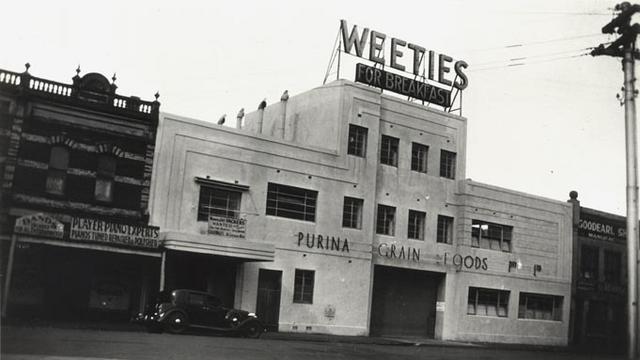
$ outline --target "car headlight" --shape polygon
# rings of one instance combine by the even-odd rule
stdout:
[[[256,317],[258,316],[254,313],[248,313],[248,317],[258,318]]]

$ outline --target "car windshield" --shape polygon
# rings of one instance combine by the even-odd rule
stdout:
[[[162,292],[158,293],[156,300],[157,303],[167,303],[172,301],[172,296],[171,292],[167,291],[160,291]]]

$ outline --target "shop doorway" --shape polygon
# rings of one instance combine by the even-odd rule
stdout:
[[[233,307],[235,298],[236,270],[240,263],[237,259],[219,256],[189,252],[175,251],[167,251],[165,290],[186,289],[202,291],[212,294],[221,299],[223,305],[227,307]]]
[[[258,290],[256,312],[258,316],[262,321],[268,331],[278,331],[281,291],[281,287],[282,271],[260,269],[259,273]]]
[[[437,273],[376,265],[374,271],[373,292],[370,330],[371,336],[411,336],[433,338],[435,333],[436,313],[436,302],[439,283],[444,280],[444,275]]]

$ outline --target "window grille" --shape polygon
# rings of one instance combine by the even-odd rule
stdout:
[[[277,184],[269,182],[268,186],[267,197],[266,214],[276,216],[314,222],[315,216],[318,192],[313,190]]]

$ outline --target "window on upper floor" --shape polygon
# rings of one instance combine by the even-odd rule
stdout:
[[[582,245],[581,248],[580,267],[581,279],[592,281],[597,281],[599,277],[599,251],[598,247],[586,245]]]
[[[361,229],[362,225],[362,215],[363,201],[364,200],[350,197],[344,197],[343,212],[343,217],[342,226],[346,228]]]
[[[467,314],[472,315],[506,317],[508,316],[508,305],[510,292],[505,290],[489,289],[485,288],[469,287],[468,298],[468,309]]]
[[[456,167],[456,153],[444,150],[441,150],[440,167],[440,176],[446,178],[455,179]]]
[[[313,304],[314,283],[315,271],[309,270],[295,269],[294,295],[293,302],[296,303]]]
[[[398,153],[399,139],[391,136],[382,135],[381,143],[380,162],[383,164],[396,167],[398,166]]]
[[[379,204],[378,206],[376,226],[376,233],[384,235],[394,236],[395,232],[395,216],[396,208],[394,207]]]
[[[604,255],[604,281],[613,284],[618,285],[622,283],[622,259],[620,251],[609,250],[605,250]]]
[[[454,219],[451,217],[442,215],[438,215],[437,222],[437,231],[436,242],[441,243],[452,244],[453,240],[453,223]]]
[[[426,213],[421,211],[409,210],[408,219],[407,237],[410,239],[419,240],[424,240],[425,227],[425,223]]]
[[[368,130],[367,128],[351,124],[349,126],[348,149],[348,154],[357,156],[361,157],[365,157],[366,153],[367,138]]]
[[[281,217],[314,222],[316,209],[318,192],[313,190],[272,183],[268,183],[266,214]]]
[[[520,292],[519,303],[518,318],[523,319],[551,320],[558,321],[562,321],[562,314],[563,296],[558,296],[530,293]]]
[[[67,171],[69,163],[69,149],[63,146],[55,145],[51,148],[46,184],[46,192],[51,194],[60,195],[64,195],[65,193],[67,175]]]
[[[210,216],[215,216],[229,218],[239,218],[241,201],[241,193],[236,191],[215,187],[201,185],[199,197],[197,220],[200,221],[208,221]]]
[[[113,198],[115,172],[116,170],[116,157],[109,155],[100,155],[98,159],[98,164],[96,174],[96,178],[94,194],[96,200],[103,202],[112,202]]]
[[[427,173],[427,162],[428,146],[413,142],[412,145],[411,170],[424,173]]]
[[[510,252],[512,239],[513,227],[479,220],[472,220],[472,246],[477,247],[494,250],[498,250],[506,252]]]

